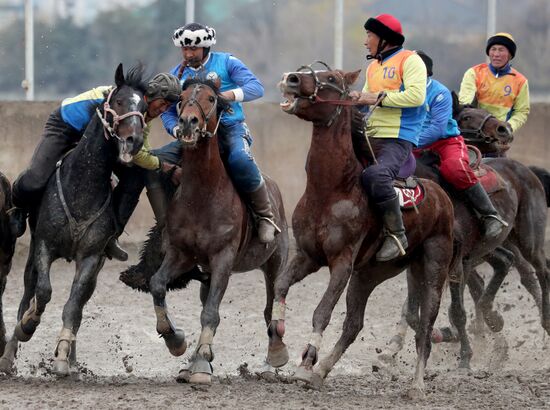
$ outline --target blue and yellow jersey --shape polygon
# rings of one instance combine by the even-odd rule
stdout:
[[[426,68],[420,57],[411,51],[401,48],[381,61],[377,60],[370,64],[366,73],[366,82],[362,91],[378,93],[384,90],[387,94],[382,102],[382,106],[376,108],[369,120],[368,126],[374,130],[373,138],[396,138],[406,140],[418,146],[418,138],[426,112],[424,104],[426,93],[427,75]]]
[[[70,125],[80,132],[84,131],[91,119],[94,113],[94,109],[106,98],[107,93],[111,90],[112,86],[99,86],[74,97],[63,99],[61,106],[61,114],[63,121]]]
[[[526,122],[530,109],[528,82],[524,76],[512,67],[508,66],[504,69],[498,71],[489,64],[483,63],[468,69],[464,75],[461,85],[459,95],[459,99],[462,104],[471,104],[476,97],[479,107],[484,109],[502,121],[508,121],[515,132],[519,128]]]

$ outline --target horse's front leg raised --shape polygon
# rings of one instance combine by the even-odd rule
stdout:
[[[97,276],[105,261],[105,257],[96,254],[82,259],[78,258],[76,262],[76,273],[73,281],[69,298],[64,307],[62,315],[63,326],[58,337],[58,341],[55,351],[55,358],[53,364],[53,372],[59,376],[67,376],[70,372],[70,366],[76,365],[76,336],[82,320],[83,308],[92,295],[95,289],[97,281]]]
[[[348,249],[335,258],[329,261],[330,277],[328,286],[320,302],[314,312],[312,321],[313,327],[312,333],[309,341],[302,355],[302,362],[295,374],[295,378],[306,382],[310,382],[313,375],[312,370],[317,361],[322,339],[323,333],[330,321],[333,310],[347,284],[353,269],[353,265],[352,261],[353,253],[351,249]]]
[[[195,265],[187,263],[187,258],[172,246],[169,246],[162,264],[159,269],[150,280],[150,286],[157,322],[156,328],[158,333],[164,340],[171,354],[175,356],[180,356],[185,353],[187,346],[183,330],[177,329],[169,315],[165,300],[168,283],[183,272],[190,270]]]
[[[268,348],[267,363],[274,367],[282,367],[288,362],[289,356],[287,348],[285,344],[282,340],[285,332],[285,322],[286,298],[290,287],[294,284],[300,281],[310,274],[317,271],[320,267],[317,263],[310,259],[302,250],[298,249],[297,253],[283,273],[276,278],[275,283],[275,294],[271,318],[271,322],[268,326],[268,331],[269,343]]]
[[[211,276],[206,299],[201,314],[201,333],[189,370],[190,375],[189,380],[190,383],[205,384],[211,384],[212,368],[211,363],[214,358],[214,353],[212,347],[213,343],[213,339],[220,321],[219,310],[219,306],[227,288],[233,264],[235,251],[228,247],[218,254],[210,258]],[[202,301],[204,295],[200,295]]]
[[[29,308],[31,299],[34,297],[36,288],[37,278],[37,273],[34,264],[34,240],[31,239],[30,247],[24,273],[24,292],[19,305],[17,317],[18,323],[22,319],[24,314]],[[0,357],[0,372],[5,373],[11,373],[18,347],[19,340],[14,333],[5,347],[2,357]]]

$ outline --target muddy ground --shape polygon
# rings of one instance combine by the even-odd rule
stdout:
[[[118,274],[126,265],[108,261],[100,274],[95,294],[85,308],[83,323],[78,336],[78,367],[70,378],[58,380],[49,372],[57,335],[61,327],[61,312],[68,295],[75,266],[58,260],[52,268],[53,297],[32,340],[21,345],[16,375],[0,379],[0,408],[189,408],[276,409],[389,408],[550,408],[550,339],[542,331],[534,301],[521,286],[516,271],[512,273],[497,298],[497,305],[506,322],[502,333],[473,338],[474,355],[471,372],[456,372],[458,345],[435,345],[429,362],[426,383],[426,401],[411,401],[404,394],[412,379],[415,357],[412,332],[408,334],[406,347],[392,367],[378,368],[377,349],[382,349],[391,336],[405,295],[405,279],[402,275],[381,285],[373,294],[367,307],[365,328],[331,373],[320,391],[311,390],[287,380],[299,361],[299,356],[310,334],[312,313],[326,286],[329,273],[325,270],[311,276],[291,289],[288,300],[286,341],[290,347],[291,361],[281,373],[278,382],[259,380],[253,372],[262,365],[266,352],[267,340],[263,316],[265,297],[263,276],[259,270],[233,276],[221,307],[221,323],[215,339],[214,382],[209,388],[177,384],[174,377],[194,348],[200,331],[198,285],[193,283],[187,289],[169,294],[168,302],[177,325],[185,330],[191,346],[182,358],[172,357],[156,333],[151,296],[131,290],[118,281]],[[22,273],[25,249],[18,244],[18,253],[4,296],[4,313],[9,334],[15,324],[16,311],[22,292]],[[321,355],[329,350],[339,334],[346,306],[341,300],[334,312],[332,322],[325,334]],[[447,323],[447,313],[442,311],[437,323]],[[130,263],[136,261],[137,249],[133,246]],[[449,297],[446,293],[442,306],[448,306]]]

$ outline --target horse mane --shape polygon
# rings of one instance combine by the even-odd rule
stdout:
[[[142,93],[145,94],[147,90],[149,79],[145,74],[145,67],[143,63],[139,63],[134,66],[130,68],[127,72],[125,76],[125,84],[130,87],[136,89]]]
[[[231,109],[231,101],[228,100],[220,94],[219,86],[215,81],[207,79],[197,78],[189,78],[185,80],[182,86],[182,91],[184,91],[189,87],[196,84],[200,84],[205,85],[213,89],[216,94],[218,98],[217,109],[217,113],[219,116],[220,112],[227,111]]]

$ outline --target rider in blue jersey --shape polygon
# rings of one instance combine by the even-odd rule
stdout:
[[[182,84],[188,78],[220,79],[220,94],[231,102],[231,112],[223,114],[218,132],[220,147],[226,160],[226,164],[232,180],[240,194],[245,198],[258,218],[258,234],[260,241],[267,243],[272,241],[278,228],[274,222],[272,208],[264,179],[250,151],[252,137],[244,119],[242,103],[254,100],[263,96],[264,89],[261,83],[246,65],[237,58],[227,53],[210,51],[211,47],[216,43],[216,34],[214,29],[197,23],[191,23],[175,30],[172,38],[175,45],[182,50],[182,61],[172,69],[171,73],[179,78]],[[181,156],[181,145],[179,141],[173,142],[153,152],[160,158],[172,163],[178,163]],[[168,133],[177,138],[178,134],[178,116],[175,104],[160,116]]]

